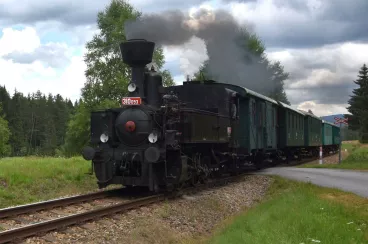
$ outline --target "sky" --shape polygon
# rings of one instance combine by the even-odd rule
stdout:
[[[211,1],[191,0],[129,0],[130,4],[143,13],[160,12],[166,10],[178,9],[184,11],[194,11],[202,6],[214,9],[223,9],[231,13],[240,24],[246,26],[255,32],[265,44],[268,58],[275,61],[279,60],[291,77],[285,83],[286,93],[293,107],[305,110],[311,109],[316,115],[321,116],[347,112],[346,107],[360,68],[364,63],[368,63],[368,29],[367,0],[215,0]],[[78,99],[85,80],[84,72],[86,68],[83,59],[86,44],[98,30],[96,24],[97,13],[105,8],[109,0],[88,1],[84,0],[55,0],[51,1],[31,0],[0,0],[0,85],[5,85],[11,94],[16,90],[27,94],[39,90],[44,93],[60,94],[73,100]],[[185,77],[180,68],[185,62],[185,55],[197,55],[183,48],[165,48],[165,68],[171,72],[177,84],[181,84]]]

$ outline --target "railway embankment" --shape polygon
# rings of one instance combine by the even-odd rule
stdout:
[[[368,199],[360,197],[356,195],[333,189],[320,187],[307,183],[297,182],[275,177],[272,185],[269,190],[267,195],[262,203],[232,218],[225,221],[214,232],[211,237],[204,238],[201,243],[250,243],[254,244],[283,243],[332,243],[336,244],[353,243],[368,243]]]
[[[201,191],[172,200],[164,202],[156,203],[126,212],[88,222],[82,225],[71,226],[64,230],[50,232],[45,236],[28,238],[25,243],[50,243],[50,241],[57,243],[169,243],[196,242],[204,236],[210,236],[212,232],[218,224],[237,213],[239,213],[258,204],[265,196],[272,182],[272,178],[267,176],[253,175],[246,175],[242,181],[231,183],[227,185]]]

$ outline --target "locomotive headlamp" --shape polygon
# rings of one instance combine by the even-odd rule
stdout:
[[[148,139],[150,143],[154,143],[157,142],[158,138],[158,133],[154,131],[155,132],[150,133],[148,137]]]
[[[135,91],[137,86],[136,85],[135,83],[130,83],[128,86],[128,91],[130,92],[134,92]]]
[[[102,143],[106,143],[108,141],[109,137],[107,134],[108,133],[103,133],[102,135],[101,133],[100,140]]]

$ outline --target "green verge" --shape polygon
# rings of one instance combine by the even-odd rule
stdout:
[[[97,189],[96,179],[93,175],[89,175],[91,168],[91,164],[80,157],[68,158],[69,159],[62,158],[42,157],[16,157],[12,158],[5,158],[0,160],[0,208],[50,199],[68,195],[73,195]]]
[[[339,164],[322,164],[322,165],[314,163],[301,165],[298,167],[307,168],[330,168],[347,169],[364,170],[368,170],[368,149],[367,145],[355,144],[342,144],[342,149],[344,150],[345,149],[349,152],[349,156],[345,159]]]
[[[268,195],[263,203],[223,223],[222,225],[208,241],[207,237],[205,243],[250,243],[254,244],[279,243],[294,243],[298,244],[303,243],[319,243],[323,244],[328,243],[334,244],[343,243],[368,243],[368,199],[362,198],[352,194],[333,189],[323,188],[311,184],[287,180],[279,177],[274,177],[275,180],[270,189]]]

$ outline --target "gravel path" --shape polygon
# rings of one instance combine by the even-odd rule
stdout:
[[[263,198],[272,181],[272,178],[260,175],[250,175],[244,177],[244,181],[238,183],[234,183],[220,188],[209,190],[168,202],[156,204],[126,213],[102,219],[79,226],[72,227],[60,232],[53,232],[48,234],[42,238],[35,237],[25,240],[25,243],[133,243],[177,243],[187,239],[191,239],[211,233],[217,224],[240,211],[255,204]]]
[[[276,167],[274,168],[270,168],[257,172],[258,174],[273,175],[278,175],[287,178],[300,181],[306,182],[310,182],[314,184],[322,186],[327,187],[337,188],[342,190],[352,192],[358,195],[368,198],[368,172],[362,172],[350,170],[333,169],[315,168],[305,168],[283,167]]]

